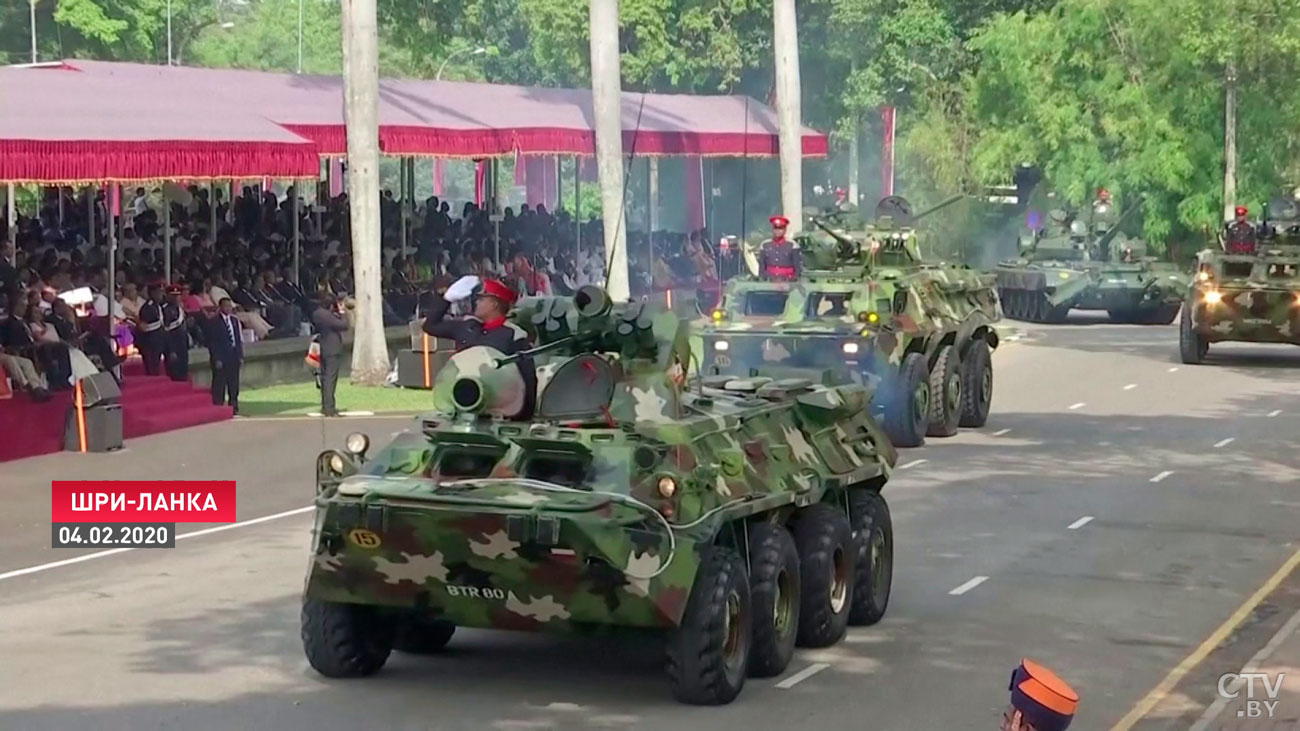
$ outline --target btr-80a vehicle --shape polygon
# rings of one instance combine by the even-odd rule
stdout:
[[[892,195],[879,202],[873,224],[853,230],[844,217],[808,217],[820,234],[799,237],[803,266],[800,278],[790,282],[763,281],[753,263],[750,278],[730,281],[709,325],[702,328],[701,361],[705,372],[744,375],[750,372],[773,376],[831,372],[830,381],[849,380],[871,385],[875,394],[873,407],[895,447],[919,447],[927,436],[952,436],[961,427],[981,427],[989,415],[993,382],[991,352],[999,343],[993,324],[1002,318],[992,276],[963,266],[921,259],[914,224],[922,217],[962,197],[957,196],[914,216],[906,199]]]
[[[1109,202],[1094,206],[1091,224],[1058,209],[1050,212],[1048,228],[1036,230],[1031,237],[1021,237],[1019,258],[1000,262],[995,269],[1004,310],[1010,318],[1030,322],[1063,323],[1071,310],[1106,310],[1114,323],[1169,324],[1177,317],[1189,279],[1177,266],[1146,254],[1146,243],[1141,239],[1123,237],[1120,226],[1140,208],[1136,205],[1116,219]]]
[[[1212,343],[1233,342],[1270,343],[1300,345],[1300,208],[1293,199],[1280,199],[1266,210],[1260,223],[1229,224],[1220,232],[1220,248],[1203,250],[1198,256],[1198,269],[1190,288],[1180,322],[1180,356],[1183,363],[1200,365],[1204,360]]]
[[[882,492],[898,454],[867,412],[870,390],[858,385],[827,387],[800,380],[689,377],[688,321],[640,303],[612,304],[603,290],[585,286],[572,298],[523,299],[512,316],[538,346],[512,357],[482,346],[459,351],[436,376],[435,409],[370,457],[365,435],[350,435],[344,451],[325,451],[318,457],[315,526],[302,612],[302,637],[310,666],[328,677],[368,676],[382,668],[393,650],[425,654],[443,648],[457,627],[578,631],[605,626],[661,630],[667,634],[667,671],[673,693],[682,702],[719,705],[735,699],[747,677],[782,673],[797,643],[818,648],[838,642],[849,624],[875,624],[886,611],[892,579],[892,524]],[[524,421],[526,391],[520,370],[532,359],[538,365],[534,415]]]

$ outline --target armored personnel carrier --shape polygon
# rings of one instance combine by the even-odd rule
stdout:
[[[920,218],[962,197],[957,196],[914,216],[906,199],[891,195],[878,204],[873,222],[851,233],[845,221],[809,216],[820,235],[800,237],[803,266],[801,278],[790,283],[760,280],[755,262],[751,267],[752,278],[729,281],[722,301],[701,333],[701,364],[706,373],[787,376],[820,372],[824,382],[861,382],[874,389],[873,409],[896,447],[919,447],[927,436],[952,436],[961,427],[981,427],[988,418],[992,395],[993,375],[991,352],[999,343],[993,324],[1002,318],[992,276],[964,266],[922,260],[914,226]]]
[[[1200,364],[1205,360],[1211,344],[1222,342],[1270,343],[1300,345],[1300,208],[1294,200],[1279,199],[1266,209],[1259,224],[1229,225],[1220,233],[1220,247],[1198,253],[1198,268],[1190,288],[1180,321],[1180,356],[1183,363]],[[1270,211],[1276,216],[1270,221]]]
[[[747,677],[782,673],[797,645],[820,647],[839,642],[849,624],[873,624],[885,615],[892,579],[892,524],[882,490],[896,460],[896,450],[866,411],[872,393],[860,385],[825,387],[800,379],[689,377],[688,321],[642,304],[612,304],[603,290],[585,286],[572,298],[523,299],[512,316],[538,346],[514,357],[478,346],[457,353],[435,379],[435,409],[371,456],[365,435],[349,435],[345,450],[320,453],[317,463],[315,524],[302,610],[303,645],[312,668],[329,677],[367,676],[379,671],[393,651],[430,654],[444,647],[458,627],[546,631],[617,627],[662,630],[667,636],[667,673],[674,696],[689,704],[724,704],[738,696]],[[538,381],[533,417],[521,422],[527,399],[521,369],[535,361]]]
[[[1144,240],[1124,238],[1119,227],[1140,207],[1134,206],[1118,219],[1112,215],[1113,210],[1108,203],[1094,207],[1091,224],[1058,209],[1049,213],[1049,225],[1020,240],[1020,257],[998,263],[995,272],[1004,310],[1013,319],[1033,322],[1064,323],[1070,310],[1106,310],[1113,322],[1143,324],[1169,324],[1176,320],[1189,279],[1177,266],[1147,255]]]

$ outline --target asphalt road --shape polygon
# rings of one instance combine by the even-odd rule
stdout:
[[[404,420],[240,420],[140,440],[112,455],[53,455],[4,466],[0,492],[0,729],[273,729],[794,728],[812,726],[899,731],[996,728],[1011,668],[1026,654],[1058,670],[1083,696],[1077,729],[1109,729],[1269,581],[1300,545],[1300,349],[1216,345],[1207,367],[1177,363],[1177,328],[1078,323],[1060,326],[1024,325],[1025,337],[997,351],[994,411],[987,427],[901,453],[901,469],[887,487],[897,541],[893,599],[885,620],[824,651],[799,651],[784,678],[749,682],[737,702],[719,709],[677,705],[667,692],[654,640],[575,639],[462,630],[441,658],[394,657],[380,675],[363,681],[325,681],[307,668],[298,639],[298,609],[310,531],[309,504],[314,453],[361,425],[381,440]],[[106,477],[238,480],[240,521],[277,516],[183,539],[174,550],[137,550],[49,566],[89,552],[49,549],[49,480]],[[1235,670],[1300,603],[1294,576],[1255,607],[1232,635],[1236,647],[1212,653],[1160,699],[1139,730],[1186,728],[1213,699],[1216,674]]]

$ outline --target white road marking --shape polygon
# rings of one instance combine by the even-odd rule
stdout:
[[[955,596],[961,595],[973,589],[988,580],[988,576],[976,576],[970,580],[951,590],[948,594]]]
[[[371,417],[375,416],[375,412],[371,411],[344,411],[338,412],[340,417]],[[307,417],[322,417],[322,412],[308,412]]]
[[[1300,508],[1300,502],[1292,501],[1275,500],[1270,502],[1270,504],[1275,506],[1290,507],[1295,507]]]
[[[1169,476],[1173,474],[1173,471],[1162,471],[1149,480],[1150,482],[1155,483],[1159,482],[1163,480]]]
[[[1180,369],[1177,367],[1169,367],[1168,372],[1172,373],[1177,371]]]
[[[1280,415],[1283,411],[1279,409],[1277,410],[1271,411],[1271,412],[1266,415],[1271,418]]]
[[[1214,448],[1221,448],[1235,441],[1235,438],[1228,437],[1214,444]]]
[[[1093,520],[1094,520],[1094,516],[1084,516],[1070,524],[1068,527],[1069,530],[1077,530]]]
[[[993,436],[1001,436],[1008,433],[1012,430],[1008,428],[1005,428],[993,433]]]
[[[919,459],[900,466],[898,469],[907,469],[918,466],[929,461],[926,459]]]
[[[1131,384],[1124,385],[1123,390],[1132,390],[1136,388],[1138,384],[1133,384],[1132,382]]]
[[[815,663],[781,681],[776,684],[776,688],[788,689],[822,671],[830,667],[828,663]]]
[[[0,581],[21,576],[45,571],[139,549],[131,548],[116,548],[12,571],[0,573]],[[181,540],[266,522],[314,510],[314,506],[306,506],[301,508],[252,519],[183,534],[176,535],[176,540]]]
[[[1071,410],[1076,410],[1084,406],[1086,404],[1083,402],[1079,402],[1067,407]]]

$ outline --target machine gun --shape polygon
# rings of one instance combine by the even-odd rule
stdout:
[[[921,260],[919,253],[911,248],[915,243],[914,227],[919,220],[968,197],[966,194],[956,194],[915,214],[911,213],[911,203],[901,196],[887,196],[876,205],[874,221],[859,233],[847,234],[833,228],[825,217],[809,213],[808,218],[815,227],[829,236],[834,243],[833,247],[824,242],[818,242],[810,238],[800,244],[806,248],[807,269],[833,269],[848,266],[872,266],[872,258],[882,253],[889,258],[899,256],[911,263]],[[875,240],[878,245],[864,251],[862,240]]]
[[[1120,233],[1121,226],[1140,208],[1140,205],[1134,205],[1124,212],[1112,226],[1108,229],[1102,235],[1094,244],[1103,261],[1109,261],[1109,246]],[[1142,199],[1138,199],[1137,203],[1140,204]]]

